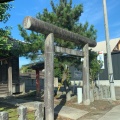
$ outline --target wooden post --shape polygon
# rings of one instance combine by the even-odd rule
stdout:
[[[39,75],[39,71],[40,70],[36,69],[36,96],[39,97],[40,95],[40,84]]]
[[[45,112],[45,116],[46,120],[54,120],[54,37],[52,33],[48,35],[45,41],[45,77],[44,84],[45,82],[44,91],[44,96]]]
[[[9,94],[12,95],[12,65],[11,60],[9,60],[8,67],[8,86]]]
[[[90,105],[90,89],[89,76],[89,55],[88,44],[86,44],[83,49],[84,55],[83,68],[83,104],[86,105]]]

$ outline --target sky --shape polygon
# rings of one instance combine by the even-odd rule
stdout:
[[[12,37],[19,40],[23,40],[22,36],[21,38],[17,25],[20,24],[22,25],[23,21],[26,16],[30,16],[35,17],[38,12],[42,13],[44,9],[45,8],[46,8],[50,11],[51,11],[50,0],[15,0],[14,2],[10,2],[13,6],[14,8],[9,12],[11,15],[11,16],[8,22],[4,24],[0,23],[2,27],[7,26],[12,26],[12,32],[11,30],[12,36]],[[93,25],[97,31],[97,42],[105,40],[104,20],[103,11],[103,7],[102,0],[73,0],[73,6],[79,4],[83,4],[83,9],[84,11],[81,16],[79,22],[83,23],[84,24],[87,20],[90,25],[92,24]],[[108,19],[109,29],[109,35],[110,39],[112,39],[120,37],[120,1],[118,0],[106,0],[107,6]],[[22,65],[30,63],[30,60],[23,57],[20,57],[20,66],[19,64],[20,68]],[[56,3],[57,4],[59,0],[53,0],[55,4]]]

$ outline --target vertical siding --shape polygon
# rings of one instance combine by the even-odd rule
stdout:
[[[13,83],[19,83],[19,58],[17,57],[13,57],[12,62],[12,73],[13,79]]]
[[[117,53],[112,53],[112,59],[113,71],[114,79],[116,80],[120,80],[120,52],[115,52]],[[105,69],[101,71],[103,72],[101,73],[100,74],[100,80],[108,80],[108,75],[107,62],[107,57],[106,54],[104,58],[105,64]]]
[[[0,83],[2,80],[2,69],[1,60],[0,63]]]
[[[114,53],[116,54],[112,54],[112,58],[113,62],[112,60],[113,65],[113,69],[114,77],[115,80],[120,80],[120,53]]]
[[[7,82],[8,72],[7,70],[8,66],[8,65],[3,62],[5,61],[2,61],[2,64],[0,61],[0,82],[4,83],[5,82],[6,83]]]
[[[8,69],[7,71],[8,65],[7,64],[3,64],[2,67],[2,81],[7,82],[8,74]]]
[[[104,61],[105,69],[102,69],[100,75],[99,74],[100,80],[108,80],[108,75],[107,62],[107,56],[105,54],[104,59]]]
[[[13,83],[18,83],[19,81],[19,58],[18,57],[14,57],[11,59],[12,67],[12,73]],[[4,61],[4,60],[3,60],[1,65],[1,61],[0,63],[0,82],[5,83],[9,82],[8,81],[8,64],[5,64]],[[4,58],[4,57],[0,57],[0,59],[5,59]]]

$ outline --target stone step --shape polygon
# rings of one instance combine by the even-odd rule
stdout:
[[[8,88],[8,86],[0,86],[0,88]]]
[[[9,92],[7,91],[1,92],[0,90],[0,97],[5,97],[9,96]]]
[[[0,89],[0,93],[8,92],[8,89]]]
[[[2,86],[8,86],[8,84],[0,84],[0,88]]]
[[[0,84],[0,97],[7,96],[9,92],[8,93],[8,88],[7,84]]]
[[[9,91],[7,90],[9,89],[0,89],[0,93],[5,92]]]
[[[0,94],[6,94],[7,93],[8,94],[10,92],[6,91],[0,91]]]
[[[2,83],[0,83],[0,97],[7,97],[9,95],[8,88],[8,84]]]
[[[3,90],[8,90],[8,86],[0,86],[0,91]]]

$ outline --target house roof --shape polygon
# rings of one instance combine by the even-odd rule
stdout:
[[[106,41],[100,41],[102,42],[97,42],[97,46],[93,48],[90,47],[91,50],[92,48],[92,51],[99,52],[99,51],[103,51],[103,53],[107,53],[106,48]],[[111,52],[113,52],[114,49],[120,40],[120,38],[114,38],[116,39],[112,39],[111,38],[110,43]]]
[[[3,54],[3,56],[6,56],[7,55],[8,56],[9,53],[11,53],[12,55],[18,56],[19,55],[20,47],[21,47],[21,45],[27,44],[24,42],[10,37],[9,36],[7,37],[7,42],[4,43],[4,45],[1,47],[1,54],[0,54],[0,57]],[[5,49],[5,46],[7,46],[10,45],[11,47],[10,47],[10,50],[7,50]],[[5,38],[6,39],[6,37]],[[28,44],[28,43],[27,43]],[[16,54],[15,54],[16,53]]]
[[[25,42],[15,39],[9,37],[8,42],[9,43],[13,43],[13,48],[16,49],[17,48],[18,49],[20,45],[21,44],[25,44]]]
[[[44,62],[40,62],[36,63],[30,66],[31,69],[35,70],[39,69],[37,70],[43,70],[44,68]]]
[[[29,68],[27,69],[39,70],[43,70],[44,68],[44,61],[40,61],[38,62],[32,63],[24,65],[22,66],[27,66]]]

